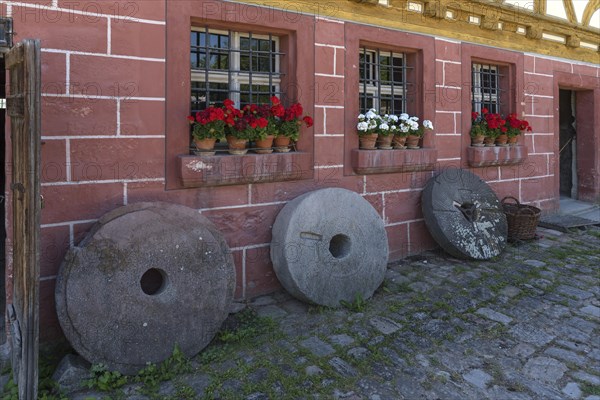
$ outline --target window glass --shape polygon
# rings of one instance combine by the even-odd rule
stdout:
[[[206,108],[206,104],[222,105],[225,99],[227,99],[229,95],[229,85],[226,83],[220,83],[208,82],[208,86],[206,82],[191,81],[191,109],[194,113]]]
[[[477,63],[472,63],[472,90],[471,94],[472,106],[472,110],[481,113],[482,108],[487,108],[490,113],[501,113],[501,93],[502,89],[500,83],[501,74],[498,65],[483,64]]]
[[[360,109],[363,113],[372,108],[377,109],[380,113],[397,114],[406,112],[408,98],[407,93],[406,70],[410,68],[406,64],[406,56],[404,53],[388,52],[370,48],[363,47],[360,51],[359,58],[359,68],[360,80],[359,84],[360,98]]]
[[[283,55],[279,50],[279,37],[272,35],[257,35],[247,32],[222,31],[205,28],[194,28],[191,32],[190,66],[191,70],[191,108],[192,112],[204,109],[213,104],[220,104],[229,97],[239,107],[249,103],[268,103],[271,95],[281,96],[281,59]]]

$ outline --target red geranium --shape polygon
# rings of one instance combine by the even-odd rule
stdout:
[[[529,125],[528,121],[519,119],[516,114],[512,113],[506,117],[506,123],[505,128],[508,136],[511,137],[518,136],[522,131],[526,131],[531,132],[533,128]]]
[[[278,103],[279,104],[272,104],[274,105],[270,108],[270,112],[273,117],[277,117],[280,118],[284,116],[285,114],[285,109],[282,105]]]
[[[265,118],[262,117],[257,120],[258,127],[259,126],[261,128],[266,128],[268,124],[268,120]]]
[[[270,107],[267,105],[246,104],[240,111],[232,107],[232,113],[234,122],[232,125],[231,134],[241,139],[253,140],[264,139],[269,135],[267,128],[269,125],[270,111]]]
[[[302,116],[304,111],[302,105],[299,103],[295,103],[286,108],[282,117],[280,117],[279,130],[279,134],[290,138],[295,141],[297,141],[299,137],[300,127],[304,124],[308,127],[313,126],[313,119],[309,116]]]
[[[200,140],[208,138],[214,138],[219,139],[225,137],[226,114],[222,107],[211,106],[206,109],[198,112],[193,116],[188,116],[187,119],[192,126],[192,136],[196,139]]]
[[[481,113],[471,112],[472,124],[470,133],[472,137],[480,135],[491,137],[496,137],[502,134],[506,134],[510,137],[517,136],[523,131],[531,131],[532,129],[527,121],[518,119],[515,113],[508,114],[505,119],[499,113],[489,113],[488,108],[482,108]]]
[[[201,139],[210,137],[223,138],[226,133],[244,139],[252,140],[263,139],[270,135],[280,135],[287,136],[296,141],[298,140],[300,128],[304,123],[308,127],[313,126],[313,119],[309,116],[303,116],[303,106],[299,103],[295,103],[286,108],[281,103],[280,99],[276,96],[271,96],[271,104],[258,105],[254,104],[247,104],[241,110],[236,108],[232,100],[226,99],[223,103],[223,107],[210,106],[206,109],[196,113],[195,116],[187,116],[189,123],[193,125],[193,138]]]

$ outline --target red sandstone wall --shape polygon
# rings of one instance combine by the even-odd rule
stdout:
[[[2,12],[13,16],[17,40],[27,37],[41,38],[43,68],[42,175],[45,206],[42,219],[41,330],[44,339],[60,336],[54,309],[54,284],[59,265],[67,249],[78,243],[96,219],[109,210],[131,202],[160,200],[182,204],[199,210],[216,224],[225,235],[234,254],[238,278],[236,297],[250,297],[277,289],[278,283],[269,260],[270,231],[277,214],[288,200],[308,191],[331,186],[343,187],[360,193],[375,207],[385,222],[393,260],[434,247],[434,243],[426,230],[420,208],[420,190],[435,172],[404,173],[361,176],[345,174],[345,140],[356,140],[354,126],[344,126],[344,105],[357,101],[357,93],[343,93],[347,68],[354,68],[345,57],[345,23],[315,17],[315,83],[317,88],[333,82],[338,89],[333,103],[314,95],[314,142],[315,173],[314,180],[165,191],[165,158],[165,112],[185,115],[188,110],[174,110],[165,105],[165,5],[163,0],[129,2],[124,0],[105,2],[58,0],[31,0],[1,4]],[[529,158],[523,166],[471,169],[490,183],[500,197],[511,195],[546,209],[557,208],[558,186],[557,154],[558,150],[557,84],[554,78],[555,71],[566,71],[561,84],[578,88],[577,74],[584,74],[592,85],[596,82],[596,108],[600,102],[597,85],[600,68],[522,54],[525,70],[517,76],[518,89],[517,104],[534,127],[534,132],[526,135],[524,142],[529,147]],[[426,110],[434,116],[435,136],[428,142],[438,150],[437,170],[450,166],[465,167],[465,147],[470,143],[468,137],[470,109],[464,107],[461,96],[469,96],[470,87],[463,85],[463,71],[461,43],[438,38],[434,42],[436,82],[426,82],[425,97],[434,96],[435,110]],[[598,150],[589,167],[598,172]],[[589,137],[598,140],[600,120]]]

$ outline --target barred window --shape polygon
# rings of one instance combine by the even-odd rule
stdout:
[[[359,107],[362,113],[374,108],[382,113],[397,114],[406,112],[407,106],[407,99],[408,88],[410,84],[407,80],[407,70],[412,68],[407,66],[406,60],[407,60],[406,54],[402,53],[390,52],[362,47],[359,55],[360,71],[360,83],[359,88],[360,94],[359,98],[360,102]]]
[[[501,100],[502,96],[501,79],[503,76],[498,65],[472,63],[472,89],[471,98],[473,111],[481,113],[482,108],[487,108],[490,113],[501,113]]]
[[[191,35],[191,111],[195,112],[206,108],[210,105],[221,105],[225,99],[230,98],[239,107],[252,103],[260,104],[269,102],[270,97],[274,95],[281,96],[281,59],[284,54],[279,51],[279,38],[270,34],[266,35],[260,35],[247,32],[224,31],[205,28],[192,28]]]

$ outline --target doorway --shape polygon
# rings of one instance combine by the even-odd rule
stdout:
[[[559,89],[559,152],[560,193],[561,198],[568,198],[577,199],[577,190],[578,180],[577,176],[576,127],[576,91]]]

